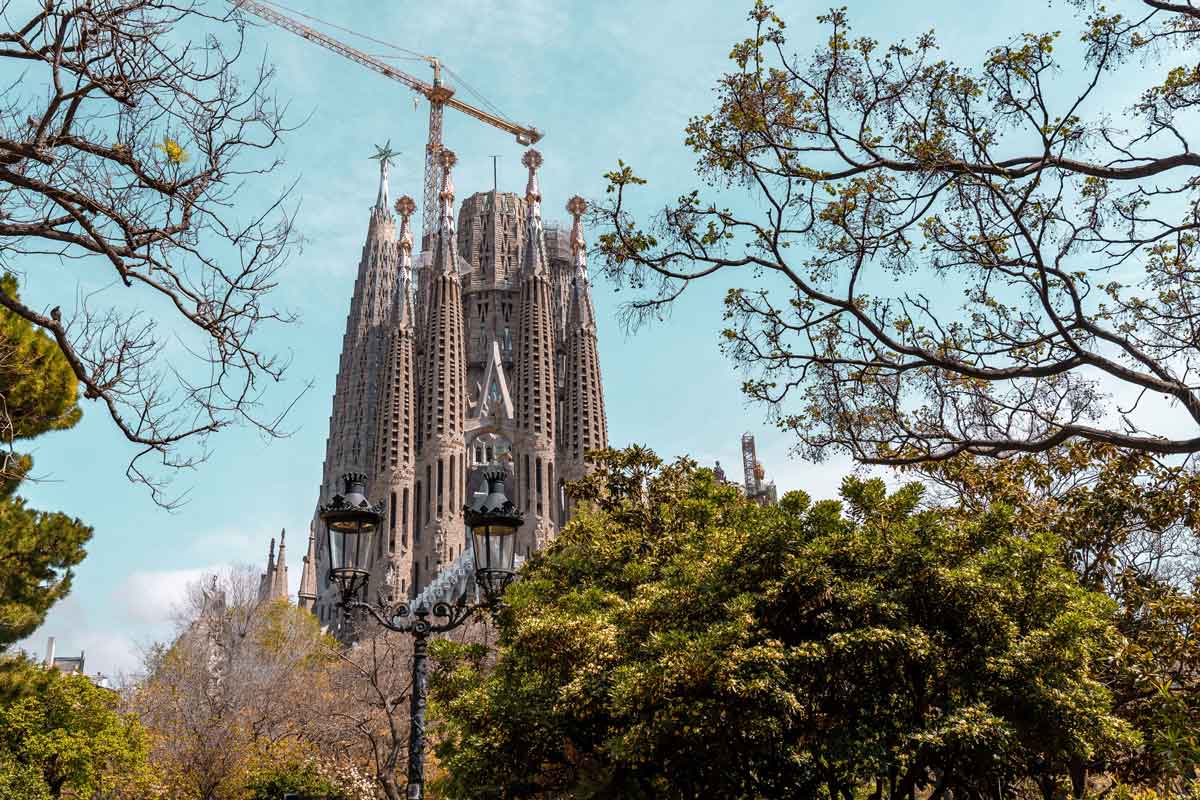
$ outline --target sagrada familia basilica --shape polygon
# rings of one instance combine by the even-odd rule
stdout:
[[[343,490],[340,477],[351,471],[368,475],[368,497],[385,505],[384,523],[375,538],[369,597],[404,598],[457,582],[472,571],[462,509],[484,485],[484,468],[506,470],[506,492],[526,514],[517,553],[525,555],[551,541],[572,511],[563,485],[585,474],[585,451],[607,445],[606,420],[581,218],[587,204],[574,196],[565,205],[574,220],[569,232],[543,224],[537,171],[543,159],[535,149],[525,152],[528,180],[524,197],[495,190],[467,197],[455,215],[454,153],[443,149],[439,224],[415,259],[410,221],[416,205],[407,195],[389,204],[388,154],[380,158],[380,183],[355,281],[340,358],[317,506]],[[324,532],[314,514],[297,600],[326,623],[337,619],[336,590],[325,581],[328,563]],[[262,597],[288,597],[283,538],[277,559],[272,548],[260,591]]]

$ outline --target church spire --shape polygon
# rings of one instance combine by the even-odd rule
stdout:
[[[312,611],[317,597],[317,582],[316,577],[317,561],[315,533],[310,529],[307,552],[303,559],[303,565],[297,597],[298,606],[303,610]]]
[[[275,599],[286,599],[289,593],[286,558],[285,552],[286,530],[281,528],[279,549],[275,567],[274,577],[270,589],[270,598]]]
[[[450,556],[451,548],[460,549],[463,543],[447,539],[449,531],[462,531],[460,511],[465,501],[465,426],[467,406],[465,332],[462,286],[453,214],[454,188],[451,171],[457,159],[452,151],[444,148],[441,154],[443,170],[440,223],[436,236],[431,273],[429,277],[420,380],[421,459],[415,479],[424,486],[426,542],[433,542],[433,560],[439,568]]]
[[[524,509],[538,520],[527,535],[533,536],[526,547],[539,548],[554,535],[554,523],[558,520],[554,445],[557,396],[555,374],[556,339],[552,293],[540,207],[541,197],[536,172],[542,163],[542,155],[530,148],[521,160],[530,172],[526,192],[526,226],[525,249],[520,278],[521,300],[518,338],[519,356],[517,360],[517,421],[522,440],[521,467],[524,490],[518,493]]]
[[[398,239],[399,253],[398,276],[396,285],[398,296],[396,306],[397,321],[400,326],[412,328],[413,324],[413,285],[412,258],[413,238],[409,221],[415,210],[415,202],[410,196],[404,195],[395,202],[395,209],[401,218],[401,227]]]
[[[275,558],[275,540],[273,536],[270,541],[266,571],[260,575],[260,580],[258,598],[260,602],[269,598],[274,584],[275,578],[276,563]]]
[[[559,450],[563,478],[568,481],[581,479],[587,474],[586,451],[604,447],[608,441],[598,354],[596,327],[587,275],[586,250],[581,221],[588,204],[577,195],[567,202],[567,209],[574,219],[570,241],[574,266],[566,340],[566,368],[564,421]]]
[[[401,218],[396,323],[389,332],[380,374],[382,378],[378,420],[373,491],[388,504],[389,525],[378,532],[386,544],[387,567],[384,576],[393,597],[406,596],[412,565],[412,553],[409,547],[417,438],[416,326],[412,284],[412,255],[413,237],[408,223],[416,205],[411,197],[401,196],[394,208]]]

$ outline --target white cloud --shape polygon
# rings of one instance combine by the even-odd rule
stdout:
[[[69,596],[51,609],[44,624],[30,637],[16,646],[39,659],[45,658],[49,636],[55,638],[56,656],[76,656],[82,652],[85,657],[85,669],[88,674],[100,673],[112,677],[136,672],[141,664],[141,646],[128,626],[106,618],[102,624],[95,624],[88,612],[88,608],[76,596]],[[138,632],[144,643],[154,639],[156,632],[143,627]]]
[[[204,567],[169,570],[136,571],[127,576],[115,593],[124,601],[129,619],[134,622],[144,624],[160,624],[170,622],[174,612],[184,601],[189,586],[209,574],[227,569],[227,565],[211,565]]]

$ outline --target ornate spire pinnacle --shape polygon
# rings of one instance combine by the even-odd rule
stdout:
[[[541,195],[536,172],[543,162],[543,157],[537,149],[529,148],[522,157],[522,164],[528,168],[529,174],[526,190],[526,202],[540,204]],[[538,210],[540,215],[540,205]]]
[[[543,162],[541,154],[537,150],[530,148],[522,158],[522,164],[528,168],[529,174],[526,191],[527,212],[524,269],[532,274],[549,275],[545,255],[545,247],[540,205],[541,196],[536,173]]]
[[[310,529],[307,553],[303,559],[303,565],[297,597],[299,607],[310,612],[315,604],[317,596],[316,566],[317,562],[315,533]]]
[[[568,201],[566,208],[573,218],[570,242],[575,268],[571,288],[570,303],[568,313],[568,324],[573,328],[580,326],[591,326],[594,322],[590,294],[586,258],[586,244],[582,229],[581,217],[587,208],[587,202],[577,194]]]
[[[399,245],[401,253],[408,256],[411,267],[411,255],[413,243],[413,238],[409,224],[409,220],[415,210],[415,202],[409,195],[404,195],[395,202],[394,209],[401,218],[402,223],[399,237]]]
[[[572,215],[573,223],[570,238],[570,244],[576,269],[576,280],[587,282],[586,255],[586,244],[583,234],[581,220],[582,215],[587,209],[587,202],[581,197],[577,195],[569,199],[565,209]]]
[[[380,185],[374,210],[378,213],[383,214],[387,212],[389,204],[388,197],[388,186],[389,168],[400,151],[393,150],[390,146],[390,140],[382,146],[375,145],[375,153],[369,158],[380,161]]]
[[[413,295],[412,286],[412,258],[413,236],[409,224],[409,220],[415,210],[415,202],[410,196],[404,195],[396,201],[394,209],[401,218],[401,228],[398,240],[399,248],[399,274],[396,286],[398,294],[397,309],[400,316],[399,320],[401,324],[411,324],[413,317],[412,310]]]
[[[444,147],[439,155],[443,170],[443,188],[439,196],[441,203],[441,226],[448,231],[453,231],[453,204],[455,196],[455,189],[452,178],[452,168],[457,163],[457,158],[454,152]]]

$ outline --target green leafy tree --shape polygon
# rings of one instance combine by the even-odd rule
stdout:
[[[608,200],[593,209],[604,229],[599,244],[606,272],[640,292],[629,309],[637,320],[658,314],[694,281],[729,279],[724,347],[749,376],[744,388],[816,459],[839,449],[865,461],[898,464],[968,453],[989,456],[1051,448],[1071,439],[1087,439],[1160,454],[1200,453],[1200,387],[1197,383],[1197,234],[1200,228],[1199,154],[1188,144],[1200,112],[1200,76],[1193,51],[1200,37],[1200,7],[1189,0],[1067,1],[1077,14],[1058,31],[1038,30],[1038,15],[1012,15],[990,49],[957,60],[945,55],[933,30],[882,42],[855,33],[846,7],[832,9],[812,25],[788,27],[772,4],[759,0],[752,6],[748,37],[734,44],[712,108],[689,120],[685,141],[697,159],[695,185],[672,192],[658,216],[637,218],[646,179],[622,163],[609,175]],[[1187,417],[1183,425],[1149,407],[1165,398]],[[1109,399],[1118,392],[1136,400],[1116,406]],[[796,46],[796,28],[809,40]]]
[[[17,786],[36,785],[35,776],[39,777],[50,797],[97,797],[135,796],[151,791],[153,784],[148,768],[149,741],[145,732],[135,716],[118,711],[120,699],[116,692],[95,685],[82,675],[55,675],[38,693],[30,693],[0,708],[0,787],[6,780]]]
[[[1200,543],[1195,531],[1200,523],[1200,477],[1191,469],[1160,464],[1144,453],[1083,441],[1040,453],[1000,460],[960,458],[923,466],[918,470],[938,488],[945,512],[968,518],[1001,503],[1010,508],[1017,531],[1051,530],[1060,540],[1063,560],[1087,587],[1106,591],[1118,604],[1117,626],[1125,640],[1107,664],[1105,681],[1114,691],[1116,712],[1138,729],[1144,742],[1111,766],[1109,770],[1132,785],[1167,787],[1181,794],[1200,765]]]
[[[72,574],[70,568],[81,562],[92,530],[79,520],[61,513],[36,511],[27,507],[24,499],[16,495],[19,484],[33,466],[30,456],[12,452],[13,443],[51,431],[75,426],[81,416],[77,403],[77,381],[61,351],[51,338],[23,318],[0,307],[0,445],[6,448],[0,461],[0,650],[31,633],[40,625],[50,607],[70,591]],[[16,298],[16,280],[11,276],[0,277],[0,291]]]
[[[308,762],[301,762],[276,765],[251,779],[247,786],[250,800],[285,800],[290,797],[300,800],[345,800],[343,793],[330,781],[321,775],[315,764]]]
[[[635,448],[598,453],[595,472],[575,487],[582,509],[551,546],[534,557],[508,593],[499,624],[500,646],[493,665],[486,650],[440,643],[433,699],[440,725],[441,789],[450,797],[827,797],[831,798],[1010,797],[1019,789],[1049,798],[1085,791],[1088,770],[1140,742],[1130,725],[1113,713],[1113,695],[1100,679],[1103,663],[1120,645],[1114,603],[1102,593],[1087,590],[1063,563],[1057,536],[1016,530],[1011,510],[999,506],[968,518],[920,509],[922,490],[916,483],[889,495],[881,481],[845,480],[840,504],[789,492],[777,508],[761,508],[686,459],[665,466],[649,451]]]

